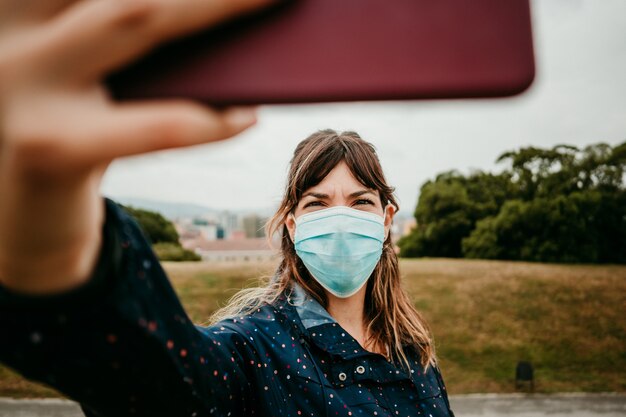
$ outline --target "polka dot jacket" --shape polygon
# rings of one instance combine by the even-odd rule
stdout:
[[[87,416],[109,417],[132,416],[413,416],[434,417],[453,416],[439,369],[430,367],[425,371],[413,353],[410,373],[389,362],[381,355],[366,351],[327,312],[298,285],[272,305],[267,305],[248,315],[226,320],[209,327],[195,326],[188,318],[150,246],[135,221],[113,202],[106,199],[106,220],[103,230],[103,248],[92,278],[81,287],[59,295],[40,297],[18,295],[0,287],[0,361],[27,377],[53,387],[80,403]]]

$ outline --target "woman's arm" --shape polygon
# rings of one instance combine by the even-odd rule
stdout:
[[[215,406],[219,416],[243,401],[235,395],[246,383],[238,379],[237,334],[230,343],[211,346],[187,319],[161,269],[138,230],[112,204],[105,205],[98,191],[104,170],[114,158],[169,148],[180,147],[226,139],[254,124],[255,116],[249,109],[214,110],[185,100],[115,103],[109,97],[101,80],[111,71],[149,50],[155,44],[267,4],[273,0],[3,0],[0,4],[0,287],[0,359],[25,375],[54,386],[101,415],[181,415],[191,410],[202,415]],[[198,363],[212,368],[208,373]]]
[[[81,285],[89,276],[100,248],[99,234],[103,219],[103,207],[98,188],[105,169],[114,158],[164,149],[210,142],[231,137],[255,123],[254,113],[248,109],[215,110],[185,100],[168,100],[119,104],[110,99],[101,81],[108,73],[142,54],[158,43],[272,2],[271,0],[3,0],[0,5],[0,283],[17,291],[36,294],[62,292]]]
[[[137,225],[122,209],[111,201],[107,201],[103,244],[93,276],[86,284],[61,294],[40,296],[18,294],[0,287],[0,329],[3,339],[0,345],[0,360],[29,378],[53,386],[99,416],[158,416],[245,415],[250,413],[251,400],[254,393],[249,387],[245,367],[255,355],[245,337],[235,332],[221,332],[217,337],[198,331],[186,315],[150,246]]]

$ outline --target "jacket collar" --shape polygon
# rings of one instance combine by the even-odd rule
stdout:
[[[346,331],[337,322],[319,302],[309,295],[303,287],[294,282],[290,293],[284,295],[281,311],[289,318],[298,334],[309,342],[314,344],[323,350],[331,354],[341,356],[344,360],[373,354],[360,347],[362,346]]]
[[[305,289],[301,285],[296,282],[294,282],[290,299],[291,304],[293,305],[303,326],[307,330],[320,325],[337,323],[336,321],[321,304],[307,293]]]
[[[294,283],[290,292],[288,291],[280,298],[278,308],[288,319],[297,334],[301,343],[308,343],[313,344],[322,350],[342,360],[328,366],[339,367],[343,366],[347,368],[329,372],[334,375],[341,371],[357,379],[374,379],[381,382],[410,379],[406,373],[399,370],[380,355],[367,351],[346,331],[340,325],[325,309],[298,284]],[[362,364],[367,371],[362,374],[352,372],[353,367]]]

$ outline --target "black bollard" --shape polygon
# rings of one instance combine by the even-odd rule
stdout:
[[[525,386],[528,386],[530,392],[534,392],[534,383],[533,368],[531,363],[526,361],[519,361],[516,367],[515,386],[516,390],[519,390]]]

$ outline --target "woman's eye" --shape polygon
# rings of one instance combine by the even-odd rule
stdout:
[[[319,201],[313,201],[306,204],[305,204],[303,208],[305,208],[313,206],[317,206],[321,205],[321,202]]]

